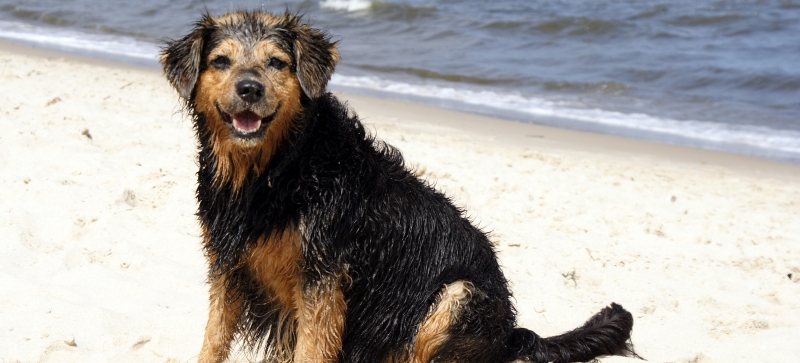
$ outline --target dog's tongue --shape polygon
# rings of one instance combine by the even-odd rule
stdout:
[[[232,115],[232,119],[233,125],[239,131],[247,133],[255,131],[261,126],[261,117],[251,111],[245,111]]]

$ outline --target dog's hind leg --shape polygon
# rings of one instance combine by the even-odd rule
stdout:
[[[410,363],[429,363],[439,352],[445,342],[452,338],[450,332],[454,323],[458,321],[462,306],[470,301],[473,287],[469,282],[457,281],[450,284],[445,285],[438,295],[437,300],[420,326],[415,338]]]
[[[420,327],[406,361],[412,363],[498,363],[503,360],[504,325],[509,325],[507,331],[511,330],[511,321],[507,319],[510,312],[504,304],[496,305],[497,299],[493,299],[471,281],[460,280],[446,285],[439,294],[435,303]]]
[[[224,276],[214,280],[211,285],[210,292],[210,307],[209,316],[205,332],[204,342],[198,358],[198,363],[221,363],[227,358],[234,335],[236,331],[236,326],[241,314],[241,300],[229,301],[229,296],[224,281]]]
[[[589,361],[599,356],[608,355],[637,356],[628,342],[633,324],[633,316],[618,304],[612,303],[611,306],[605,308],[591,318],[581,327],[557,336],[542,338],[531,331],[523,328],[514,329],[509,344],[513,358],[526,358],[533,362],[551,362],[560,363]]]
[[[434,306],[425,319],[417,334],[410,362],[415,363],[468,363],[472,362],[489,363],[500,363],[506,360],[506,338],[514,329],[513,309],[508,299],[496,298],[508,290],[501,284],[492,284],[491,280],[483,279],[478,282],[461,280],[446,285],[441,291]]]

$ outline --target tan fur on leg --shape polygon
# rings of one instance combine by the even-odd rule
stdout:
[[[251,272],[266,289],[280,308],[282,321],[274,334],[278,334],[275,345],[271,347],[267,355],[271,360],[279,362],[290,361],[297,363],[332,363],[336,361],[341,350],[342,339],[346,310],[346,305],[341,288],[342,278],[332,278],[309,288],[302,289],[303,279],[299,263],[301,258],[301,239],[299,231],[292,227],[281,232],[277,232],[258,244],[250,253],[247,263]],[[284,324],[293,324],[295,334],[288,333],[292,327]]]
[[[297,340],[295,351],[295,363],[336,363],[342,348],[342,337],[344,329],[346,313],[346,304],[340,287],[342,281],[325,281],[305,292],[303,297],[299,298]]]
[[[221,363],[226,359],[229,353],[232,340],[236,330],[236,326],[241,313],[241,305],[239,300],[228,301],[228,296],[224,282],[224,277],[221,277],[212,282],[210,292],[210,310],[202,349],[198,358],[198,363]]]
[[[469,301],[471,294],[472,286],[469,282],[461,281],[457,281],[447,285],[441,291],[436,303],[432,306],[430,311],[421,325],[416,337],[414,345],[412,363],[428,363],[433,358],[441,344],[445,342],[449,336],[448,332],[453,323],[457,321],[460,311],[460,306]]]
[[[269,362],[291,362],[296,338],[296,300],[302,296],[301,286],[302,282],[300,263],[301,257],[301,237],[296,228],[291,227],[283,231],[274,233],[268,237],[258,242],[251,251],[246,262],[252,275],[256,279],[279,310],[280,317],[277,326],[270,333],[274,338],[274,343],[268,349],[266,356]]]

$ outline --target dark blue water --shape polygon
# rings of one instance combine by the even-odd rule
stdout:
[[[800,0],[728,1],[713,2],[672,0],[658,1],[465,1],[445,0],[236,2],[224,1],[104,1],[0,1],[0,37],[60,50],[155,66],[156,45],[161,39],[181,37],[205,9],[215,14],[237,9],[292,10],[303,12],[310,21],[341,39],[342,62],[332,82],[332,87],[411,100],[536,123],[735,152],[800,163]]]

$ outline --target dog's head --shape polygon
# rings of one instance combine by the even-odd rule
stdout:
[[[302,112],[302,99],[314,100],[323,94],[339,57],[336,45],[327,34],[311,27],[294,14],[275,15],[261,12],[236,12],[217,17],[205,15],[189,34],[178,40],[168,41],[162,50],[160,60],[168,79],[194,114],[203,116],[204,124],[199,132],[210,137],[213,150],[223,167],[226,160],[230,161],[229,170],[218,171],[225,174],[241,173],[254,166],[236,162],[245,154],[252,163],[265,162],[290,130],[296,115]]]
[[[208,117],[217,118],[229,127],[232,139],[237,141],[258,138],[274,120],[290,117],[298,112],[302,95],[314,100],[322,94],[339,58],[335,42],[331,42],[328,35],[301,22],[300,18],[292,14],[275,15],[259,12],[236,12],[217,17],[206,15],[196,24],[193,31],[181,39],[167,42],[160,59],[168,79],[184,100]]]

